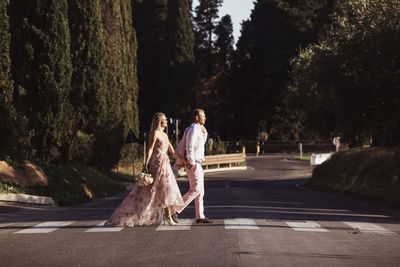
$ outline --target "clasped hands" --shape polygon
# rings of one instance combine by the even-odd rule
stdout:
[[[193,171],[196,169],[196,164],[193,165],[185,160],[184,163],[185,168],[189,169]]]

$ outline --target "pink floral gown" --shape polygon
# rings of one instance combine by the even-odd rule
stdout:
[[[154,147],[152,155],[149,162],[149,170],[154,179],[153,185],[141,187],[136,185],[129,194],[106,222],[105,226],[132,227],[136,225],[151,225],[156,223],[162,213],[161,210],[170,205],[174,211],[175,207],[182,206],[184,203],[171,167],[168,155],[168,146],[169,142],[166,134],[157,137]]]

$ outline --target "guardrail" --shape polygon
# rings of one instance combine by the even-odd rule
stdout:
[[[331,158],[331,157],[334,153],[333,151],[332,153],[328,153],[316,154],[311,154],[310,161],[310,167],[313,168],[317,165],[319,165],[323,163],[325,161]]]
[[[237,166],[241,163],[246,162],[246,155],[243,153],[231,153],[233,154],[229,154],[211,155],[205,156],[205,160],[202,162],[202,166],[207,170],[209,166],[216,165],[218,169],[219,168],[223,165],[228,165],[228,167]]]
[[[302,143],[302,149],[304,153],[320,153],[331,152],[333,149],[332,144],[328,141],[316,141],[312,142],[310,141],[290,142],[273,140],[269,140],[263,144],[259,144],[260,153],[295,153],[299,151],[299,143]],[[247,153],[257,153],[257,142],[252,140],[242,140],[235,142],[227,142],[227,151],[232,152],[238,152],[242,151],[242,147],[245,147]]]

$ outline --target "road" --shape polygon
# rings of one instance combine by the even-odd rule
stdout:
[[[264,155],[259,157],[248,157],[249,170],[233,172],[206,174],[205,212],[207,216],[214,219],[214,223],[209,225],[197,225],[193,223],[194,207],[190,205],[180,216],[182,223],[178,226],[168,226],[160,225],[125,229],[117,228],[103,228],[102,224],[127,194],[111,197],[72,207],[46,207],[5,203],[0,203],[0,266],[206,266],[400,266],[400,212],[372,202],[329,193],[305,190],[301,186],[311,174],[307,162],[290,160],[291,155]],[[188,190],[187,179],[178,182],[183,194]]]

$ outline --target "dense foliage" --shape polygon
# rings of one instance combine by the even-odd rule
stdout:
[[[71,82],[72,72],[70,52],[70,34],[68,26],[67,4],[66,0],[43,1],[37,0],[28,1],[14,0],[10,2],[10,17],[11,47],[10,51],[12,75],[17,90],[15,94],[15,105],[18,112],[24,117],[28,118],[28,123],[25,130],[25,134],[31,137],[29,141],[29,156],[46,160],[63,161],[68,159],[69,147],[72,137],[73,120],[74,114],[69,98],[71,91]]]
[[[2,156],[12,155],[18,158],[26,158],[61,163],[75,159],[106,169],[111,169],[119,160],[124,149],[125,138],[130,128],[139,136],[138,106],[138,85],[136,69],[137,63],[136,52],[137,48],[136,33],[133,27],[131,0],[114,1],[48,0],[36,0],[32,1],[10,0],[1,2],[1,81],[0,107],[2,120],[1,127],[1,146]]]
[[[332,132],[345,137],[347,141],[354,145],[361,144],[370,144],[390,146],[399,144],[400,128],[400,54],[398,48],[400,44],[400,16],[400,3],[396,1],[366,1],[355,0],[346,2],[338,2],[331,17],[332,22],[327,29],[320,37],[318,41],[301,50],[298,55],[291,60],[291,81],[285,103],[286,112],[292,114],[291,118],[282,119],[289,129],[298,136],[328,136]],[[296,124],[297,128],[290,127]]]
[[[154,113],[162,111],[169,117],[180,119],[189,119],[193,92],[193,88],[195,81],[192,25],[190,13],[190,6],[187,0],[151,0],[145,1],[139,0],[135,0],[133,6],[134,25],[137,32],[139,48],[138,49],[138,78],[140,87],[139,96],[139,102],[141,127],[142,131],[147,131]]]
[[[354,0],[348,1],[326,0],[260,0],[255,2],[250,18],[242,23],[241,36],[233,50],[232,23],[229,14],[219,19],[218,10],[223,0],[200,0],[197,7],[191,7],[192,1],[178,0],[96,0],[92,1],[74,0],[0,0],[0,144],[1,158],[6,155],[62,163],[75,159],[109,170],[128,152],[124,144],[130,128],[139,139],[139,130],[147,131],[154,112],[163,111],[169,117],[181,119],[180,125],[187,126],[191,108],[197,108],[196,96],[203,85],[213,77],[224,77],[210,89],[210,102],[219,103],[220,110],[216,116],[210,104],[209,119],[213,133],[227,139],[255,139],[259,131],[267,131],[272,139],[298,140],[303,139],[328,139],[334,134],[353,144],[398,145],[400,141],[400,54],[397,48],[400,44],[400,2],[392,0]]]
[[[251,138],[257,137],[257,130],[272,130],[276,107],[280,106],[286,90],[286,86],[289,80],[288,71],[290,66],[289,59],[297,54],[299,47],[304,47],[316,40],[318,32],[323,24],[327,22],[326,14],[330,7],[327,1],[315,1],[309,0],[293,1],[261,0],[256,2],[249,20],[243,22],[241,35],[238,41],[232,65],[232,74],[234,81],[233,93],[235,97],[233,104],[236,108],[234,114],[236,123],[232,126],[236,129],[236,136]]]
[[[0,123],[0,131],[1,135],[0,142],[0,155],[5,153],[5,151],[12,151],[16,144],[15,135],[16,127],[15,123],[16,117],[15,110],[13,104],[13,82],[11,79],[11,63],[9,55],[10,39],[11,37],[9,31],[9,18],[6,11],[7,4],[7,0],[0,0]]]

